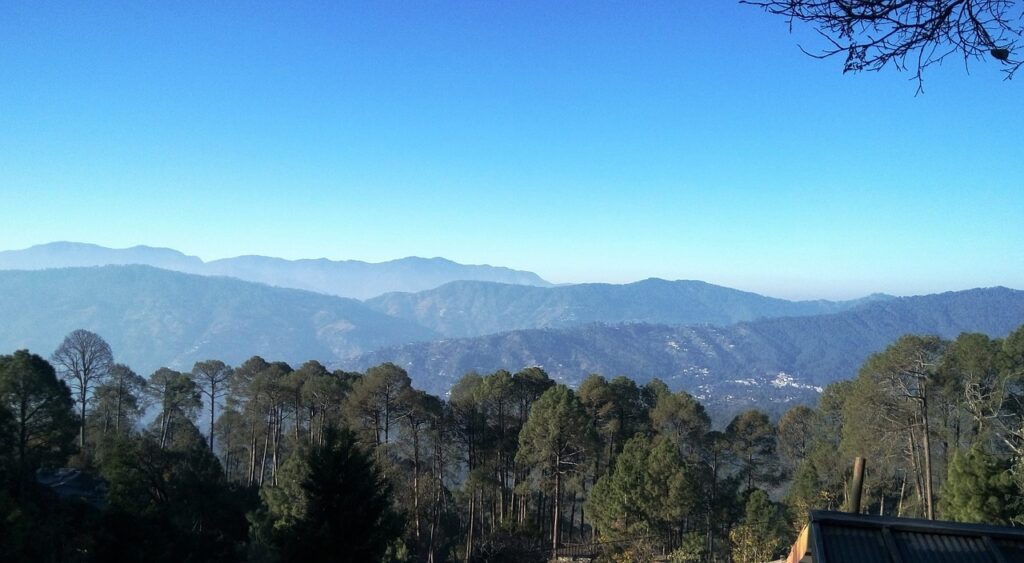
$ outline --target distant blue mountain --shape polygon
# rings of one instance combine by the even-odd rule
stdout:
[[[222,277],[199,276],[136,265],[20,271],[0,271],[0,354],[25,347],[46,357],[58,346],[66,334],[81,327],[98,333],[111,344],[117,361],[126,363],[144,375],[162,366],[188,370],[196,361],[216,358],[236,365],[254,354],[298,364],[311,359],[330,361],[392,345],[437,338],[435,333],[414,323],[372,311],[360,301],[298,290],[278,288]]]
[[[362,369],[388,360],[406,368],[417,386],[435,393],[445,393],[463,374],[473,371],[485,373],[500,369],[516,370],[538,364],[559,380],[574,386],[591,372],[611,376],[623,374],[642,382],[657,376],[674,388],[691,392],[721,415],[752,405],[780,409],[793,402],[814,403],[819,388],[837,380],[853,377],[864,360],[905,333],[936,334],[950,339],[967,330],[1001,338],[1024,323],[1024,292],[1000,287],[866,302],[841,312],[822,315],[764,319],[725,326],[672,326],[646,323],[592,324],[570,328],[518,330],[473,338],[462,338],[403,345],[377,351],[338,363],[346,369]]]
[[[486,265],[462,265],[443,258],[425,258],[411,257],[379,263],[369,263],[355,260],[333,261],[325,259],[292,261],[258,256],[244,256],[208,262],[204,271],[209,274],[222,275],[283,287],[289,287],[360,299],[365,299],[396,291],[411,292],[431,289],[456,280],[478,280],[545,287],[551,285],[534,273]]]
[[[893,297],[879,294],[852,301],[787,301],[696,281],[668,281],[660,279],[650,279],[623,285],[593,283],[545,288],[474,281],[458,281],[418,293],[390,293],[368,300],[367,304],[381,312],[416,322],[446,336],[455,337],[478,336],[513,330],[537,328],[564,328],[594,323],[630,323],[635,322],[676,325],[713,324],[723,325],[762,318],[802,316],[839,312],[869,302],[885,300]]]
[[[551,286],[535,273],[485,265],[462,265],[443,258],[423,258],[411,257],[379,263],[369,263],[355,260],[335,261],[325,259],[309,260],[289,260],[259,256],[243,256],[206,262],[171,249],[140,246],[124,249],[113,249],[90,244],[67,242],[56,242],[23,249],[0,252],[0,270],[35,270],[51,268],[136,264],[194,274],[227,276],[282,287],[307,290],[336,296],[364,299],[390,292],[416,292],[434,288],[449,282],[460,280],[475,280],[541,286]]]
[[[197,257],[186,255],[173,249],[138,246],[122,249],[114,249],[92,244],[69,242],[53,242],[19,250],[0,251],[0,270],[39,270],[39,269],[137,264],[190,273],[200,273],[204,265],[203,261]]]
[[[26,347],[47,356],[67,333],[80,327],[96,331],[110,342],[118,359],[144,373],[161,366],[186,369],[195,361],[216,358],[236,364],[254,354],[298,364],[312,358],[337,367],[360,370],[389,360],[406,367],[418,387],[443,395],[463,374],[540,365],[557,379],[573,385],[590,373],[628,375],[642,382],[656,376],[701,398],[719,416],[753,404],[776,409],[794,402],[813,402],[824,384],[853,376],[863,360],[906,332],[954,337],[963,330],[1002,336],[1024,323],[1024,292],[1003,287],[902,298],[876,294],[857,301],[785,301],[695,281],[646,280],[626,285],[595,284],[537,287],[474,280],[453,282],[420,292],[389,293],[365,302],[322,294],[328,290],[364,293],[401,283],[429,285],[454,275],[511,276],[526,283],[547,283],[531,274],[487,266],[467,267],[440,259],[406,259],[380,264],[243,257],[206,263],[173,250],[142,247],[119,250],[69,243],[56,243],[21,251],[0,253],[0,354]],[[136,265],[43,269],[62,265],[136,261],[155,264],[167,269]],[[231,275],[281,285],[301,285],[319,292],[273,287],[210,274]],[[181,274],[170,269],[200,271],[207,275]]]

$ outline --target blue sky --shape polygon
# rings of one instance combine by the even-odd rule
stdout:
[[[0,191],[6,208],[0,230],[0,248],[21,248],[58,239],[122,247],[138,244],[170,247],[208,259],[244,254],[381,261],[415,254],[532,270],[554,282],[626,282],[649,277],[695,279],[788,298],[843,298],[874,292],[913,294],[996,285],[1024,288],[1024,168],[1021,79],[1006,82],[993,64],[952,59],[927,72],[922,96],[908,73],[841,74],[841,60],[814,60],[797,48],[819,45],[814,34],[747,6],[726,2],[560,2],[104,3],[75,5],[11,2],[0,3]]]

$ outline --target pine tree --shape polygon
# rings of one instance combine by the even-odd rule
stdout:
[[[734,546],[732,556],[735,563],[762,563],[776,558],[785,547],[786,533],[785,523],[778,507],[772,503],[765,492],[756,488],[751,493],[747,502],[743,521],[731,531],[730,538]]]
[[[557,548],[561,540],[562,498],[567,476],[583,471],[587,457],[597,440],[589,419],[583,406],[575,394],[566,385],[556,385],[545,392],[533,405],[526,423],[520,433],[517,461],[537,467],[542,471],[544,480],[551,484],[553,504],[551,540],[553,549]]]
[[[956,521],[1007,525],[1024,515],[1024,503],[1022,492],[1013,478],[1010,460],[997,457],[985,452],[978,444],[965,452],[957,452],[949,466],[947,479],[942,489],[940,512],[943,517]]]
[[[726,436],[736,456],[740,474],[748,491],[759,485],[773,485],[778,483],[782,477],[780,463],[777,453],[775,429],[765,413],[755,409],[746,411],[736,416],[726,428]]]
[[[665,437],[656,438],[653,442],[641,433],[627,441],[617,460],[613,471],[599,479],[587,501],[587,507],[604,540],[621,540],[654,534],[663,538],[673,533],[686,531],[685,521],[690,516],[699,513],[701,500],[700,484],[696,476],[685,464],[672,440]]]
[[[310,450],[305,459],[306,469],[300,485],[305,504],[303,514],[276,536],[286,561],[337,561],[342,555],[351,561],[381,561],[389,546],[402,534],[402,520],[392,507],[392,487],[375,465],[371,456],[357,445],[355,437],[351,432],[329,430],[325,436],[324,445]]]
[[[62,463],[72,449],[77,420],[73,410],[74,404],[69,390],[65,384],[57,379],[54,369],[46,360],[25,350],[20,350],[11,355],[0,356],[0,445],[9,445],[10,450],[4,447],[0,467],[10,461],[12,471],[18,482],[30,479],[34,471],[41,466]]]

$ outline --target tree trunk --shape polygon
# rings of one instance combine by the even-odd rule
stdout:
[[[311,406],[309,411],[308,422],[307,442],[310,446],[314,444],[315,435],[315,431],[316,417],[318,410],[316,406]]]
[[[320,420],[318,430],[317,443],[318,447],[323,445],[324,430],[326,414],[326,410],[322,410],[320,414]]]
[[[924,491],[921,467],[918,450],[916,443],[913,427],[911,427],[908,437],[910,450],[911,465],[914,473],[914,488],[918,501],[922,507],[925,504],[924,497]]]
[[[434,563],[435,539],[435,535],[440,513],[443,484],[443,461],[441,458],[440,448],[435,443],[434,468],[434,476],[436,480],[435,487],[434,502],[431,511],[431,516],[428,545],[428,563]]]
[[[718,467],[717,452],[712,453],[711,470],[711,478],[710,505],[706,513],[707,519],[707,535],[706,542],[709,556],[713,556],[714,552],[714,519],[713,514],[717,501],[717,473]]]
[[[389,444],[390,415],[390,400],[385,400],[384,421],[384,444]]]
[[[931,465],[930,433],[927,398],[927,388],[925,384],[922,384],[922,397],[920,401],[923,425],[923,440],[924,458],[923,462],[925,475],[925,487],[927,520],[934,520],[933,499],[933,483]]]
[[[250,426],[251,431],[250,450],[250,461],[247,482],[247,486],[252,486],[255,479],[256,449],[257,445],[256,436],[256,424],[254,420]]]
[[[547,515],[546,497],[543,492],[538,492],[537,497],[537,502],[535,510],[536,526],[537,531],[540,532],[547,528],[548,524],[546,515]]]
[[[119,388],[118,391],[116,407],[115,432],[120,437],[120,421],[121,417],[122,405],[123,389]]]
[[[473,549],[474,531],[475,507],[475,492],[471,492],[470,497],[469,514],[469,518],[467,534],[467,539],[465,557],[465,562],[469,563]]]
[[[264,442],[259,474],[259,486],[262,487],[264,481],[267,456],[270,437],[271,427],[268,419],[268,424],[267,431]]]
[[[381,437],[380,413],[378,410],[374,410],[373,414],[374,428],[374,441],[376,447],[381,445],[380,435]]]
[[[80,436],[80,449],[84,454],[85,450],[86,428],[86,389],[83,384],[80,396],[80,413],[81,417]]]
[[[525,493],[520,496],[520,506],[519,523],[520,525],[525,524],[529,508],[528,505],[528,495],[529,494]]]
[[[215,402],[214,397],[216,396],[215,391],[215,384],[211,383],[210,394],[210,404],[209,445],[211,453],[214,451],[214,431],[215,409]]]
[[[575,492],[572,496],[572,499],[570,509],[570,519],[568,529],[568,540],[571,544],[572,540],[572,537],[575,525],[575,520],[577,501]]]
[[[552,539],[552,551],[557,550],[560,539],[560,522],[561,516],[560,512],[561,506],[561,484],[560,459],[556,454],[555,467],[555,484],[553,504]]]
[[[169,422],[168,421],[169,419],[168,414],[165,408],[161,414],[161,431],[159,444],[161,450],[165,449],[167,433],[168,433]]]
[[[417,429],[413,429],[414,460],[413,483],[413,503],[414,531],[418,547],[420,543],[421,531],[419,500],[419,479],[420,467],[419,444],[419,433]]]
[[[585,527],[585,504],[581,502],[580,507],[580,517],[579,524],[578,541],[582,542],[586,540],[584,539]],[[582,486],[582,495],[585,503],[587,496],[586,484],[585,480],[581,480]]]
[[[283,406],[275,410],[274,433],[272,461],[272,486],[278,486],[277,473],[281,438],[283,433],[282,430]]]
[[[901,486],[896,517],[902,517],[903,502],[906,482],[906,473],[904,472],[903,478]]]
[[[20,403],[19,432],[18,451],[18,463],[19,473],[18,478],[20,486],[26,477],[26,469],[27,465],[26,461],[28,416],[27,412],[28,408],[27,401],[23,393]]]

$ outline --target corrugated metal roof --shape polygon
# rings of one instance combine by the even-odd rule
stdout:
[[[974,536],[933,533],[893,531],[892,535],[905,563],[996,563],[983,536]]]
[[[1013,542],[1005,540],[996,540],[996,543],[1000,550],[1006,557],[1008,562],[1024,562],[1024,543],[1018,542]]]
[[[805,548],[795,545],[790,561],[812,561],[816,563],[862,563],[866,562],[917,563],[999,563],[1024,562],[1024,529],[999,526],[876,516],[822,511],[811,511],[809,521],[809,536]]]
[[[815,558],[816,562],[827,559],[829,561],[850,561],[863,562],[888,560],[888,551],[881,535],[875,530],[867,528],[834,526],[826,524],[821,524],[819,534],[823,535],[825,540],[824,545],[826,558]]]

